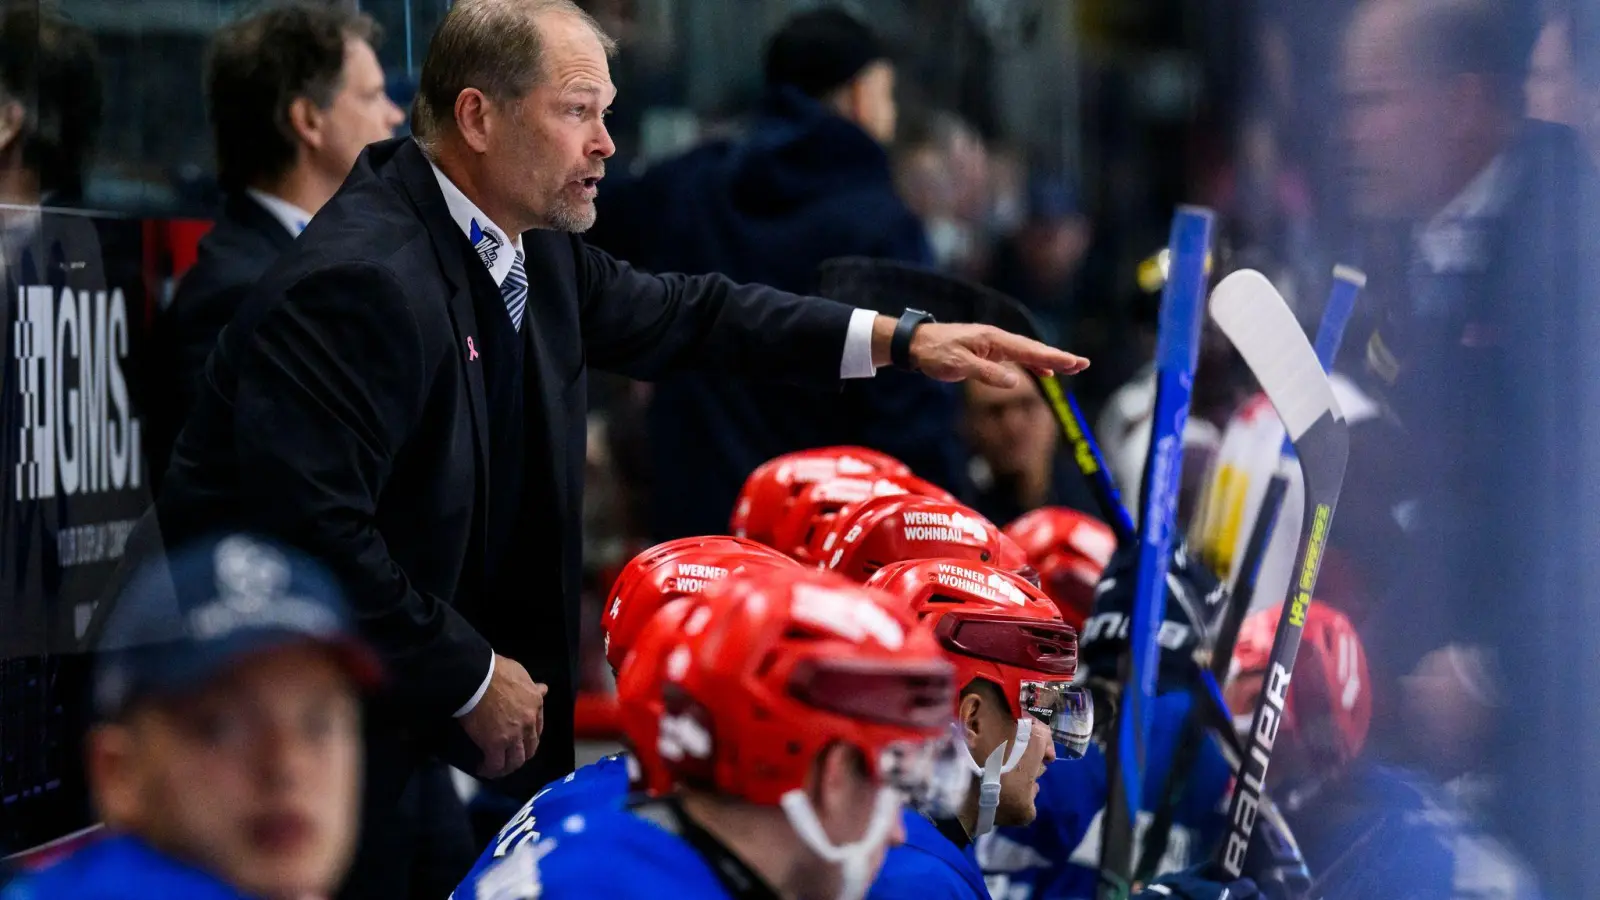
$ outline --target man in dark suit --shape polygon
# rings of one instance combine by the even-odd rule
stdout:
[[[369,16],[335,7],[292,4],[267,10],[221,29],[213,40],[208,63],[207,92],[224,205],[214,228],[200,243],[198,260],[182,279],[171,303],[159,315],[149,383],[151,469],[158,486],[176,436],[196,401],[199,375],[220,334],[264,270],[287,248],[348,175],[359,153],[368,143],[390,137],[405,115],[385,94],[385,78],[374,51],[382,32]]]
[[[383,655],[392,680],[387,695],[369,707],[365,830],[349,893],[381,897],[393,801],[428,756],[438,754],[520,796],[571,770],[587,373],[592,365],[642,379],[689,366],[830,385],[895,361],[947,382],[973,377],[1012,382],[1004,361],[1071,373],[1087,365],[1083,359],[985,326],[899,321],[829,301],[734,283],[720,276],[644,275],[583,243],[605,159],[615,151],[603,120],[615,92],[607,71],[612,42],[568,0],[459,0],[437,28],[422,70],[413,122],[416,138],[374,143],[295,245],[273,265],[217,344],[155,509],[129,540],[129,558],[229,525],[285,536],[320,556],[345,583],[366,637]]]

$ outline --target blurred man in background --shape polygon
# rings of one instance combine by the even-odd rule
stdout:
[[[82,199],[86,166],[98,132],[101,96],[93,39],[86,30],[54,15],[41,12],[38,4],[10,4],[0,12],[0,205],[70,205]]]
[[[158,486],[175,439],[196,399],[195,384],[218,337],[267,266],[287,247],[340,186],[366,144],[391,137],[405,115],[386,95],[384,74],[374,53],[382,32],[370,16],[338,7],[295,3],[271,9],[222,28],[212,42],[206,75],[209,115],[215,140],[219,181],[227,197],[215,228],[201,241],[197,263],[184,275],[170,306],[162,312],[157,329],[161,350],[151,356],[163,366],[152,382],[153,396],[146,408],[159,416],[152,431],[151,469]]]
[[[656,271],[721,272],[739,282],[763,282],[792,292],[816,292],[816,266],[832,256],[864,255],[918,263],[932,262],[921,224],[896,193],[884,147],[896,136],[895,70],[887,51],[869,27],[841,9],[826,7],[794,16],[771,38],[765,59],[766,94],[759,118],[745,140],[710,144],[655,166],[640,178],[602,191],[592,242],[639,267]],[[903,373],[886,372],[837,392],[737,381],[711,374],[679,374],[657,383],[649,409],[649,436],[655,471],[671,474],[656,483],[652,529],[656,539],[725,531],[742,481],[759,463],[788,451],[834,444],[860,444],[890,453],[908,463],[917,474],[959,494],[964,481],[964,453],[955,430],[959,405],[954,389]]]
[[[1523,86],[1531,47],[1515,38],[1518,23],[1504,7],[1489,0],[1368,0],[1360,6],[1343,41],[1342,78],[1351,208],[1370,226],[1398,225],[1411,231],[1410,262],[1398,296],[1386,303],[1377,330],[1345,343],[1365,340],[1367,387],[1405,429],[1404,438],[1385,450],[1352,454],[1350,468],[1398,464],[1403,473],[1382,481],[1403,486],[1403,495],[1384,499],[1414,543],[1409,549],[1383,548],[1406,562],[1365,626],[1375,675],[1381,686],[1411,669],[1423,654],[1453,640],[1474,644],[1495,640],[1516,625],[1497,615],[1517,578],[1507,563],[1517,531],[1499,524],[1523,521],[1525,492],[1505,487],[1508,442],[1483,440],[1491,434],[1532,434],[1538,426],[1518,419],[1536,412],[1526,399],[1549,389],[1550,380],[1525,364],[1510,365],[1513,352],[1560,360],[1580,282],[1579,198],[1594,174],[1571,129],[1522,117]]]
[[[1600,68],[1597,64],[1590,14],[1581,4],[1556,4],[1545,20],[1533,49],[1525,89],[1528,118],[1566,125],[1577,131],[1592,162],[1600,159]]]
[[[1024,514],[1044,506],[1063,506],[1089,513],[1097,511],[1084,479],[1067,456],[1058,452],[1061,428],[1037,388],[1020,370],[1018,383],[1008,389],[973,383],[965,385],[965,430],[974,454],[970,471],[976,490],[973,506],[989,520],[1003,527]]]
[[[360,688],[374,686],[381,676],[377,657],[358,640],[340,592],[329,575],[309,559],[249,537],[235,535],[200,543],[142,571],[123,593],[93,681],[99,722],[86,741],[86,767],[95,805],[107,828],[105,836],[7,889],[6,900],[149,898],[229,900],[246,896],[311,900],[330,897],[355,849],[361,779]]]

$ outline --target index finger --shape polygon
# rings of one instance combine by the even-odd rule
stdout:
[[[1067,375],[1076,374],[1087,368],[1090,364],[1088,359],[1009,332],[1002,332],[997,341],[1001,356],[998,361],[1014,362],[1035,370],[1046,370]]]

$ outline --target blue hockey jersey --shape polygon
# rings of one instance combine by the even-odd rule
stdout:
[[[930,820],[908,808],[902,817],[907,839],[904,844],[888,850],[881,872],[868,893],[867,900],[991,900],[977,862],[973,846],[959,848],[940,832]]]
[[[497,861],[506,857],[530,839],[538,840],[541,829],[559,823],[573,813],[599,809],[616,809],[628,795],[630,787],[630,763],[624,754],[616,754],[584,766],[542,789],[506,823],[480,855],[467,875],[451,896],[457,900],[467,900],[475,895],[477,880]]]
[[[1100,747],[1092,744],[1082,760],[1051,763],[1041,780],[1035,821],[1030,826],[1001,828],[979,839],[976,853],[994,900],[1072,900],[1095,897],[1103,814],[1109,795],[1107,761]],[[1174,812],[1173,826],[1156,874],[1179,871],[1201,861],[1221,837],[1225,823],[1225,799],[1232,772],[1209,737],[1196,759],[1195,769]],[[1135,825],[1134,860],[1138,859],[1144,836],[1163,791],[1192,698],[1186,690],[1159,694],[1154,705],[1143,792],[1144,806]]]
[[[1314,879],[1317,895],[1325,900],[1344,900],[1380,896],[1417,900],[1451,900],[1468,897],[1484,900],[1532,900],[1540,895],[1529,872],[1514,855],[1480,826],[1469,808],[1450,793],[1417,773],[1378,764],[1362,763],[1334,789],[1325,789],[1308,799],[1287,794],[1285,815],[1298,840]]]
[[[164,900],[246,900],[245,896],[210,874],[160,853],[138,838],[119,835],[98,840],[37,872],[23,875],[0,891],[0,900],[143,900],[160,897]]]
[[[454,900],[645,900],[733,900],[708,863],[683,837],[628,809],[600,808],[571,814],[550,824],[536,840],[522,842],[516,850],[497,860],[455,891]]]

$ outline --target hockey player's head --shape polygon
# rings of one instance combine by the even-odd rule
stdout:
[[[1025,514],[1004,528],[1004,532],[1022,547],[1030,564],[1039,575],[1041,588],[1054,600],[1068,624],[1079,630],[1093,609],[1095,590],[1116,548],[1115,534],[1105,523],[1087,514],[1063,507],[1043,507]]]
[[[1185,689],[1199,676],[1200,651],[1211,644],[1209,630],[1225,604],[1226,588],[1181,545],[1173,552],[1173,561],[1166,578],[1165,617],[1158,632],[1159,659],[1157,677],[1157,692]],[[1114,707],[1120,685],[1119,661],[1126,648],[1136,588],[1138,560],[1138,544],[1117,548],[1096,589],[1093,612],[1083,625],[1080,638],[1081,659],[1088,670],[1088,684],[1103,707],[1096,720],[1103,727],[1114,721]]]
[[[818,563],[822,544],[839,517],[848,517],[855,506],[876,497],[914,495],[954,502],[954,497],[936,485],[910,474],[885,473],[871,476],[839,476],[807,485],[791,505],[774,530],[774,547],[804,563]]]
[[[863,582],[889,563],[923,559],[965,559],[991,565],[1013,572],[1032,572],[1021,548],[981,514],[961,503],[911,495],[875,497],[854,507],[847,515],[835,519],[829,532],[818,549],[824,554],[818,563],[857,582]]]
[[[876,874],[888,845],[903,839],[900,816],[904,802],[965,784],[951,754],[951,711],[956,699],[953,671],[928,629],[920,628],[901,602],[829,572],[779,568],[731,577],[673,607],[684,615],[661,659],[662,715],[654,723],[625,715],[625,731],[634,747],[652,743],[659,752],[648,762],[674,783],[689,814],[753,865],[785,896],[860,898]]]
[[[98,721],[86,741],[86,768],[97,810],[112,831],[137,835],[160,851],[208,871],[245,894],[267,897],[330,897],[347,867],[357,834],[361,777],[360,691],[381,678],[376,657],[355,638],[354,624],[331,577],[308,558],[256,538],[232,535],[191,546],[139,572],[117,599],[93,677]]]
[[[743,569],[761,567],[797,567],[794,561],[769,547],[749,540],[728,536],[701,536],[676,539],[659,544],[638,554],[621,571],[606,602],[602,622],[606,657],[614,672],[618,671],[638,634],[659,608],[674,600],[699,593],[712,583]]]
[[[993,825],[1020,826],[1034,820],[1037,781],[1059,752],[1072,759],[1083,756],[1092,734],[1092,705],[1086,692],[1072,685],[1077,663],[1077,637],[1048,596],[1021,577],[992,566],[959,559],[895,562],[879,570],[867,584],[904,599],[922,624],[931,628],[955,670],[961,693],[955,709],[969,755],[967,761],[977,789],[969,794],[960,818],[973,836],[987,832]]]
[[[1313,601],[1309,606],[1291,680],[1272,670],[1270,653],[1283,610],[1277,606],[1251,615],[1242,626],[1233,658],[1231,678],[1224,692],[1239,729],[1246,730],[1264,691],[1284,696],[1283,713],[1275,741],[1274,764],[1269,770],[1269,779],[1282,783],[1335,776],[1359,756],[1365,745],[1372,714],[1369,673],[1363,645],[1348,617],[1327,605]]]
[[[757,467],[747,478],[739,494],[730,522],[731,534],[771,545],[775,542],[774,530],[798,495],[807,485],[841,475],[863,477],[885,474],[910,474],[909,467],[890,456],[868,448],[852,446],[834,446],[794,452],[776,457]]]

